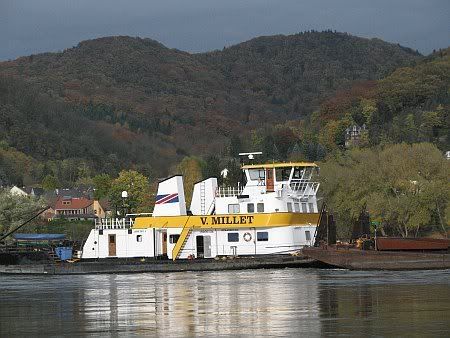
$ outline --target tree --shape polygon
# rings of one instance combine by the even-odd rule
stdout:
[[[112,181],[111,187],[109,190],[109,199],[112,206],[116,211],[122,211],[121,214],[123,214],[123,209],[130,213],[147,211],[144,206],[148,205],[149,191],[149,183],[147,177],[136,171],[132,170],[122,170],[116,179]],[[128,196],[126,199],[122,199],[122,192],[127,191]]]
[[[207,179],[205,178],[216,177],[220,182],[221,178],[221,171],[220,162],[219,158],[215,155],[210,155],[208,156],[207,156],[203,164],[202,165],[202,170],[203,178]]]
[[[434,145],[425,143],[411,145],[403,144],[391,145],[381,149],[353,149],[345,153],[336,154],[321,165],[321,185],[326,201],[330,205],[337,215],[341,235],[345,236],[350,230],[351,223],[356,220],[361,210],[367,207],[372,218],[382,222],[384,233],[405,236],[416,236],[428,230],[440,230],[445,233],[447,224],[446,209],[450,201],[450,163],[443,158],[442,154]]]
[[[45,203],[41,200],[32,199],[26,196],[16,195],[12,194],[7,191],[0,191],[0,235],[5,234],[19,225],[31,217],[44,207]]]
[[[192,197],[193,190],[194,184],[202,179],[202,174],[200,162],[197,158],[193,157],[186,157],[178,164],[177,168],[182,175],[183,175],[183,179],[185,195],[186,204],[189,205],[191,201]]]
[[[53,190],[59,187],[59,183],[56,177],[52,175],[46,175],[43,180],[42,183],[43,190],[44,189],[48,191]]]
[[[236,135],[235,134],[231,136],[229,151],[229,156],[232,157],[236,158],[241,151],[242,145],[241,139]]]
[[[242,170],[240,165],[238,161],[234,159],[233,159],[229,161],[228,162],[226,166],[226,167],[228,171],[227,176],[224,180],[224,184],[227,186],[236,187],[238,184],[238,182],[241,182],[242,176]]]
[[[98,200],[107,197],[111,188],[112,182],[112,178],[107,174],[100,174],[93,177],[94,191],[94,198]]]

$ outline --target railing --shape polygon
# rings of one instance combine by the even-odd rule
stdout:
[[[95,222],[95,229],[99,230],[108,229],[128,229],[132,227],[134,223],[134,219],[128,218],[103,218],[101,219],[96,219]]]
[[[297,181],[292,180],[289,185],[292,191],[299,193],[303,196],[312,196],[316,195],[318,189],[320,184],[318,182],[304,181],[303,180]]]
[[[221,187],[217,188],[216,193],[216,197],[232,197],[241,195],[243,191],[243,187],[237,186],[239,187]]]

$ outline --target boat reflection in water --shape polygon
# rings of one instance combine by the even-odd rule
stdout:
[[[338,270],[285,269],[281,270],[258,270],[192,273],[74,276],[68,277],[27,277],[1,276],[0,284],[0,336],[25,335],[108,335],[116,333],[126,335],[179,336],[215,336],[219,335],[264,336],[280,335],[285,336],[301,335],[309,336],[364,335],[401,336],[413,333],[417,335],[445,336],[450,328],[450,271],[382,272],[363,272]]]

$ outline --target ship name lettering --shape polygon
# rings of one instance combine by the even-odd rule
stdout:
[[[211,217],[212,221],[211,224],[214,225],[223,225],[228,224],[226,225],[241,224],[252,224],[253,222],[254,216],[215,216]],[[207,220],[207,217],[200,217],[203,226],[209,224]]]

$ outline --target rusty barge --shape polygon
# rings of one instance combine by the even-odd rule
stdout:
[[[334,246],[311,247],[303,249],[303,254],[310,258],[335,267],[353,270],[413,270],[450,269],[450,253],[447,251],[440,252],[434,251],[391,251],[365,250],[349,247],[342,247],[334,245]]]
[[[354,226],[351,243],[337,243],[335,223],[332,216],[323,211],[320,218],[314,246],[305,248],[301,251],[305,256],[331,266],[341,268],[355,270],[417,270],[440,269],[450,269],[450,239],[419,238],[377,237],[371,238],[368,220],[368,215],[363,215],[358,223],[358,228]]]

